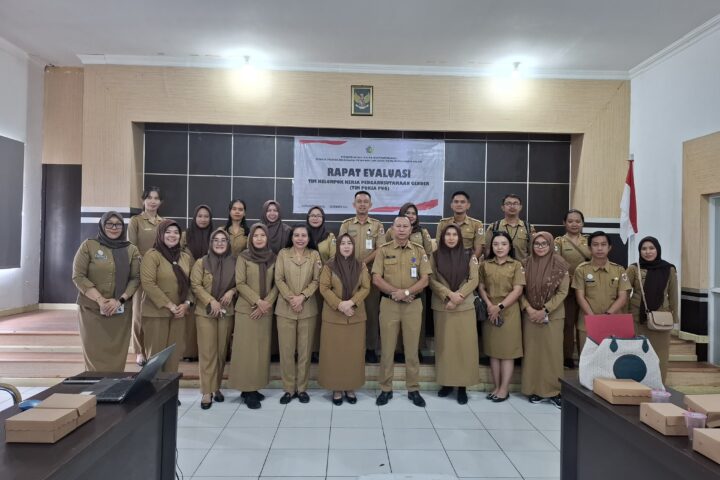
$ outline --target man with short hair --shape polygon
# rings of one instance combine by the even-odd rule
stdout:
[[[382,224],[379,220],[369,217],[369,212],[372,207],[371,194],[365,191],[357,191],[354,196],[353,206],[356,211],[356,216],[345,220],[340,227],[338,237],[346,233],[352,237],[355,245],[355,257],[366,264],[368,270],[372,270],[373,262],[377,252],[377,248],[383,240],[385,232]],[[364,301],[367,315],[366,328],[366,363],[378,363],[377,350],[379,339],[379,312],[380,292],[374,286]]]
[[[585,315],[596,315],[621,313],[628,299],[628,293],[632,288],[624,268],[608,260],[608,255],[612,247],[609,236],[604,231],[596,231],[589,236],[588,241],[591,253],[591,260],[579,264],[575,271],[572,283],[581,312],[578,323],[579,342],[579,350],[582,351],[587,335],[585,320]]]
[[[483,253],[483,249],[485,241],[485,230],[482,221],[470,217],[467,213],[470,209],[471,205],[469,195],[463,191],[457,191],[452,194],[450,206],[453,212],[453,216],[441,219],[438,225],[436,235],[436,241],[439,246],[442,232],[449,224],[455,224],[460,228],[462,237],[464,249],[471,249],[476,258],[480,258]]]
[[[523,208],[521,197],[515,194],[506,194],[501,203],[501,209],[504,214],[504,218],[488,226],[485,239],[485,254],[487,255],[490,251],[493,233],[496,231],[504,231],[508,233],[512,240],[512,244],[514,248],[514,258],[522,261],[530,255],[530,245],[532,237],[536,232],[534,226],[520,219],[520,214]]]
[[[428,284],[431,267],[423,246],[409,241],[411,230],[410,220],[406,217],[397,217],[393,224],[394,239],[378,249],[377,257],[372,269],[373,283],[382,293],[380,305],[381,353],[380,378],[381,393],[376,400],[376,404],[380,406],[385,405],[392,397],[394,365],[394,352],[400,330],[402,330],[406,371],[406,387],[408,391],[408,397],[416,406],[425,407],[425,402],[419,392],[419,367],[418,348],[423,310],[422,303],[418,296]]]

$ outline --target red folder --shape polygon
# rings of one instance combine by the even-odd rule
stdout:
[[[605,314],[601,315],[595,315],[585,316],[585,324],[588,338],[592,339],[595,343],[600,344],[606,338],[613,336],[619,338],[634,338],[635,334],[634,328],[633,317],[631,314]]]

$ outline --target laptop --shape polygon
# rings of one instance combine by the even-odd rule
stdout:
[[[97,403],[121,403],[134,392],[142,388],[151,384],[176,348],[174,344],[149,358],[147,362],[137,374],[130,378],[104,378],[91,387],[88,392],[96,396]]]
[[[587,333],[587,337],[594,341],[596,344],[600,344],[604,339],[612,336],[623,339],[635,337],[635,332],[632,314],[604,314],[602,315],[591,315],[585,316],[585,322]]]

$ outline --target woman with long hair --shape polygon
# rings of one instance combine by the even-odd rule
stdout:
[[[73,260],[73,282],[79,291],[77,302],[79,306],[79,326],[86,371],[119,372],[124,371],[128,352],[132,321],[132,302],[127,301],[132,298],[139,286],[140,256],[137,247],[124,239],[125,227],[122,215],[113,211],[104,213],[99,221],[97,238],[85,240],[80,246]]]
[[[485,397],[494,402],[503,402],[509,398],[509,387],[514,368],[514,360],[523,356],[521,317],[518,301],[522,293],[525,282],[524,270],[520,262],[514,258],[512,239],[506,231],[495,231],[491,243],[491,247],[487,260],[480,266],[479,279],[479,292],[487,306],[488,320],[482,323],[483,350],[490,358],[490,365],[495,389]]]

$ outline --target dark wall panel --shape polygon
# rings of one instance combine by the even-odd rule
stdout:
[[[487,151],[487,180],[493,182],[527,182],[528,155],[528,142],[488,142]]]
[[[445,145],[445,180],[450,181],[462,181],[466,180],[477,181],[483,181],[485,178],[485,152],[486,146],[485,142],[468,142],[448,141]]]
[[[82,169],[80,165],[42,165],[42,251],[40,273],[41,275],[39,301],[43,303],[74,303],[77,297],[77,291],[71,280],[74,255],[83,238],[97,233],[97,224],[86,224],[86,236],[82,237],[80,220],[81,214]]]
[[[24,151],[24,143],[0,136],[0,205],[2,205],[2,214],[0,214],[0,258],[0,269],[11,268],[19,268],[21,263],[22,219],[23,195]]]
[[[232,173],[232,137],[228,135],[222,135],[209,133],[205,134],[199,133],[191,133],[189,136],[189,171],[190,175],[196,174],[205,175],[221,175],[230,176]]]

